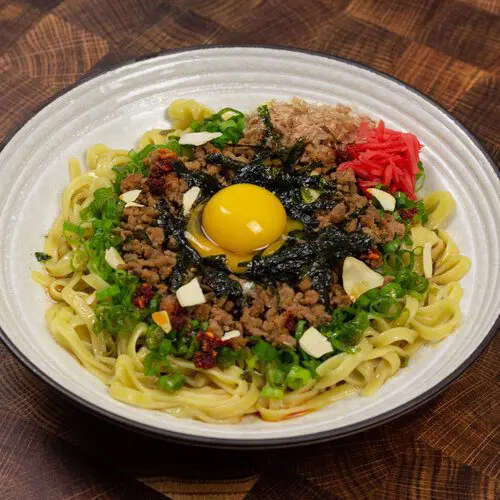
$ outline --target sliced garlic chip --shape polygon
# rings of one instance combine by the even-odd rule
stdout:
[[[135,202],[135,201],[139,196],[141,192],[141,190],[137,189],[136,190],[132,190],[122,193],[119,197],[121,200],[127,203],[130,202]]]
[[[424,276],[428,279],[432,277],[433,273],[433,267],[432,254],[431,249],[432,251],[432,245],[429,241],[424,244],[422,256]]]
[[[113,247],[109,248],[105,251],[105,261],[114,269],[118,269],[119,266],[125,264],[125,263],[118,251]]]
[[[241,336],[241,333],[237,330],[232,330],[227,332],[226,332],[221,339],[223,341],[227,341],[234,338]]]
[[[209,142],[223,135],[219,132],[195,132],[193,133],[184,134],[179,140],[179,145],[190,145],[199,146]]]
[[[306,330],[300,339],[299,342],[300,347],[308,354],[314,358],[318,358],[328,353],[334,351],[331,344],[326,337],[321,334],[315,327],[311,327]]]
[[[195,278],[185,285],[181,286],[176,292],[176,296],[179,303],[182,307],[187,307],[196,305],[201,304],[206,302],[206,300],[197,278]]]
[[[394,211],[396,204],[396,199],[389,193],[385,191],[378,189],[374,188],[370,188],[366,191],[371,194],[374,198],[378,200],[383,209],[387,211]]]
[[[184,193],[183,198],[183,207],[184,215],[187,215],[196,201],[201,191],[200,187],[194,186],[188,190],[188,191]]]
[[[382,286],[384,282],[383,276],[373,270],[363,262],[353,257],[347,257],[344,261],[342,274],[343,286],[347,294],[355,300],[369,290],[375,288]]]

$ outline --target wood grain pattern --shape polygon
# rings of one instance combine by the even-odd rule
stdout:
[[[499,497],[500,454],[498,365],[500,341],[497,337],[482,357],[441,395],[417,411],[388,424],[349,438],[293,450],[262,452],[235,452],[189,448],[157,441],[117,427],[79,409],[39,381],[0,344],[0,499],[172,498],[176,500],[303,499],[491,499]],[[496,161],[500,161],[500,4],[499,0],[257,0],[182,0],[172,1],[150,0],[0,0],[0,136],[45,99],[85,75],[131,58],[176,47],[209,43],[278,44],[318,50],[355,60],[391,74],[434,98],[475,132]]]

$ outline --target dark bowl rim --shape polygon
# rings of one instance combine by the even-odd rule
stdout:
[[[406,403],[374,417],[338,429],[334,429],[308,435],[271,439],[254,440],[250,439],[221,439],[213,437],[196,436],[166,429],[161,429],[129,419],[97,406],[60,385],[58,382],[42,371],[23,354],[13,343],[2,328],[0,328],[0,339],[13,354],[35,375],[68,399],[91,413],[128,429],[132,429],[142,434],[182,444],[217,448],[254,450],[259,449],[285,448],[312,444],[340,438],[364,431],[383,424],[412,411],[429,401],[442,391],[471,365],[483,352],[494,337],[500,326],[500,313],[488,334],[469,357],[449,375],[427,391]],[[45,107],[63,95],[86,82],[111,71],[142,61],[161,56],[200,50],[247,48],[269,49],[296,52],[338,61],[369,71],[396,83],[428,102],[459,126],[482,153],[496,174],[500,179],[500,170],[482,144],[466,126],[433,99],[397,78],[358,62],[326,53],[287,46],[263,44],[219,44],[215,45],[198,45],[171,49],[128,60],[105,68],[92,71],[44,101],[10,129],[0,144],[0,153],[20,129]]]

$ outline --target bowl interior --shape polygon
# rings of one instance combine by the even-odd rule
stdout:
[[[211,48],[169,54],[131,64],[96,77],[74,88],[51,103],[23,126],[0,153],[3,181],[0,187],[1,272],[0,277],[0,323],[10,344],[41,373],[65,391],[100,412],[151,430],[220,444],[253,443],[258,444],[313,439],[326,433],[337,435],[369,425],[412,407],[459,370],[486,339],[499,313],[500,296],[494,289],[499,280],[500,183],[490,162],[460,125],[434,105],[400,83],[347,62],[299,52],[260,48]],[[61,192],[68,183],[67,159],[73,155],[83,159],[86,148],[96,143],[127,149],[132,147],[143,132],[154,127],[170,128],[164,112],[172,99],[180,97],[193,97],[215,109],[226,106],[249,110],[270,99],[287,99],[295,96],[316,102],[349,104],[360,112],[384,119],[388,126],[415,132],[425,147],[421,155],[428,174],[425,190],[448,189],[457,200],[457,211],[447,228],[463,253],[473,260],[472,270],[462,282],[465,292],[462,300],[463,320],[461,328],[440,344],[422,349],[411,359],[409,366],[390,379],[376,395],[366,398],[356,397],[336,403],[314,414],[276,424],[265,423],[251,417],[239,424],[225,426],[178,419],[162,413],[130,407],[109,397],[105,386],[53,341],[45,325],[44,314],[50,302],[43,290],[31,281],[30,271],[39,267],[33,254],[42,248],[44,235],[58,213]]]

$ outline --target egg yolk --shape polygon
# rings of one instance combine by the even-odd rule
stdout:
[[[216,245],[223,249],[239,255],[246,255],[260,249],[264,248],[277,240],[284,234],[287,223],[286,211],[278,198],[268,190],[252,184],[236,184],[223,189],[217,193],[208,201],[203,210],[202,217],[202,224],[204,232]]]

